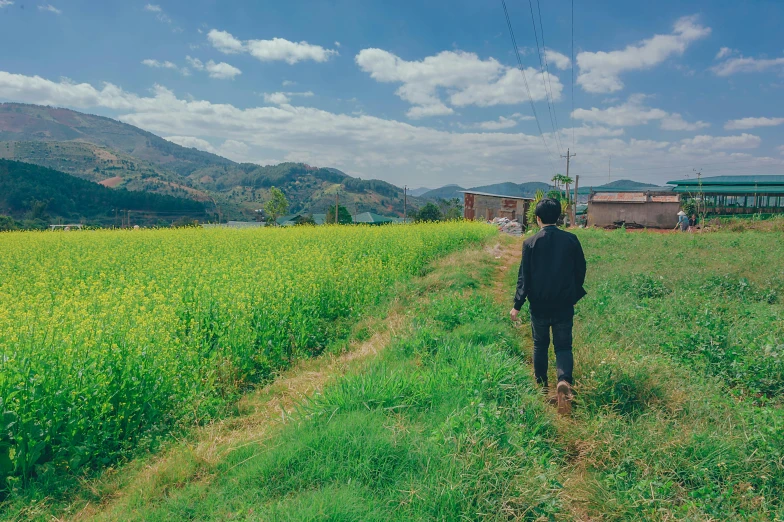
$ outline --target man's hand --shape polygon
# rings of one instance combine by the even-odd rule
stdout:
[[[518,319],[519,310],[512,308],[512,309],[510,312],[510,316],[512,321],[517,321]]]

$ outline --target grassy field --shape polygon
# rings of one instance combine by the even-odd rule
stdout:
[[[48,520],[53,516],[76,520],[559,520],[784,520],[784,304],[784,246],[780,232],[677,234],[580,231],[588,263],[587,297],[579,304],[575,330],[576,407],[572,418],[558,418],[534,387],[530,369],[530,330],[526,325],[511,325],[507,316],[519,261],[520,240],[493,238],[481,248],[471,247],[429,264],[424,275],[398,286],[392,306],[354,326],[347,339],[311,365],[294,369],[265,391],[245,396],[234,420],[214,428],[197,429],[160,455],[136,460],[91,482],[66,505],[42,498],[9,504],[6,518]]]
[[[431,260],[494,233],[488,226],[465,223],[377,228],[358,227],[235,231],[203,229],[66,233],[8,233],[0,235],[0,273],[7,274],[0,283],[0,490],[13,496],[32,487],[44,489],[59,476],[105,466],[126,453],[156,446],[159,439],[178,427],[199,424],[221,415],[243,390],[268,378],[295,359],[320,353],[328,343],[346,335],[348,327],[389,296],[395,283],[418,273]]]

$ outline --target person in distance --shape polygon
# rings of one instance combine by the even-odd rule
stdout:
[[[513,321],[517,320],[519,312],[525,301],[529,300],[533,343],[533,362],[536,381],[547,391],[548,354],[551,330],[556,359],[557,379],[556,393],[558,412],[565,415],[571,412],[573,375],[572,333],[575,304],[587,294],[583,287],[586,274],[586,262],[580,242],[574,234],[559,229],[556,224],[561,214],[561,203],[551,198],[545,198],[538,203],[535,210],[537,222],[541,228],[538,233],[524,241],[513,308],[509,313]]]

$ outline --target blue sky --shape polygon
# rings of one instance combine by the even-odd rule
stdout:
[[[784,1],[574,2],[574,65],[571,60],[571,1],[506,0],[524,67],[525,81],[517,66],[501,2],[435,1],[421,2],[315,1],[174,1],[0,0],[0,100],[56,105],[117,118],[181,144],[215,152],[235,160],[266,164],[289,160],[334,167],[364,178],[380,178],[401,185],[436,187],[448,183],[475,186],[493,182],[546,180],[566,169],[561,154],[576,152],[571,173],[580,175],[583,186],[624,178],[660,183],[702,171],[704,175],[784,173],[784,41],[781,37]],[[524,81],[529,87],[543,137],[534,118]],[[537,51],[531,7],[541,48]],[[548,62],[543,73],[538,55]]]

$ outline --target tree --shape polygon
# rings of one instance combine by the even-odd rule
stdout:
[[[311,213],[306,215],[298,215],[294,220],[295,225],[317,225]]]
[[[276,224],[278,218],[287,212],[289,204],[282,191],[273,186],[270,189],[270,199],[265,204],[264,208],[265,212],[272,222]]]
[[[535,195],[533,201],[530,202],[526,215],[527,225],[531,227],[537,226],[536,216],[535,212],[537,204],[546,196],[542,190],[537,190]]]
[[[6,231],[15,230],[18,228],[16,223],[14,219],[9,216],[0,215],[0,231]]]
[[[431,202],[429,202],[421,208],[417,214],[417,221],[438,221],[442,220],[443,216],[441,211],[438,206]]]
[[[451,221],[461,219],[463,212],[463,207],[459,198],[452,198],[448,200],[444,199],[439,199],[437,203],[442,214],[444,220]]]
[[[346,207],[339,205],[338,210],[338,224],[353,224],[353,219],[350,213]],[[335,208],[334,204],[328,208],[326,216],[326,223],[335,223]]]

